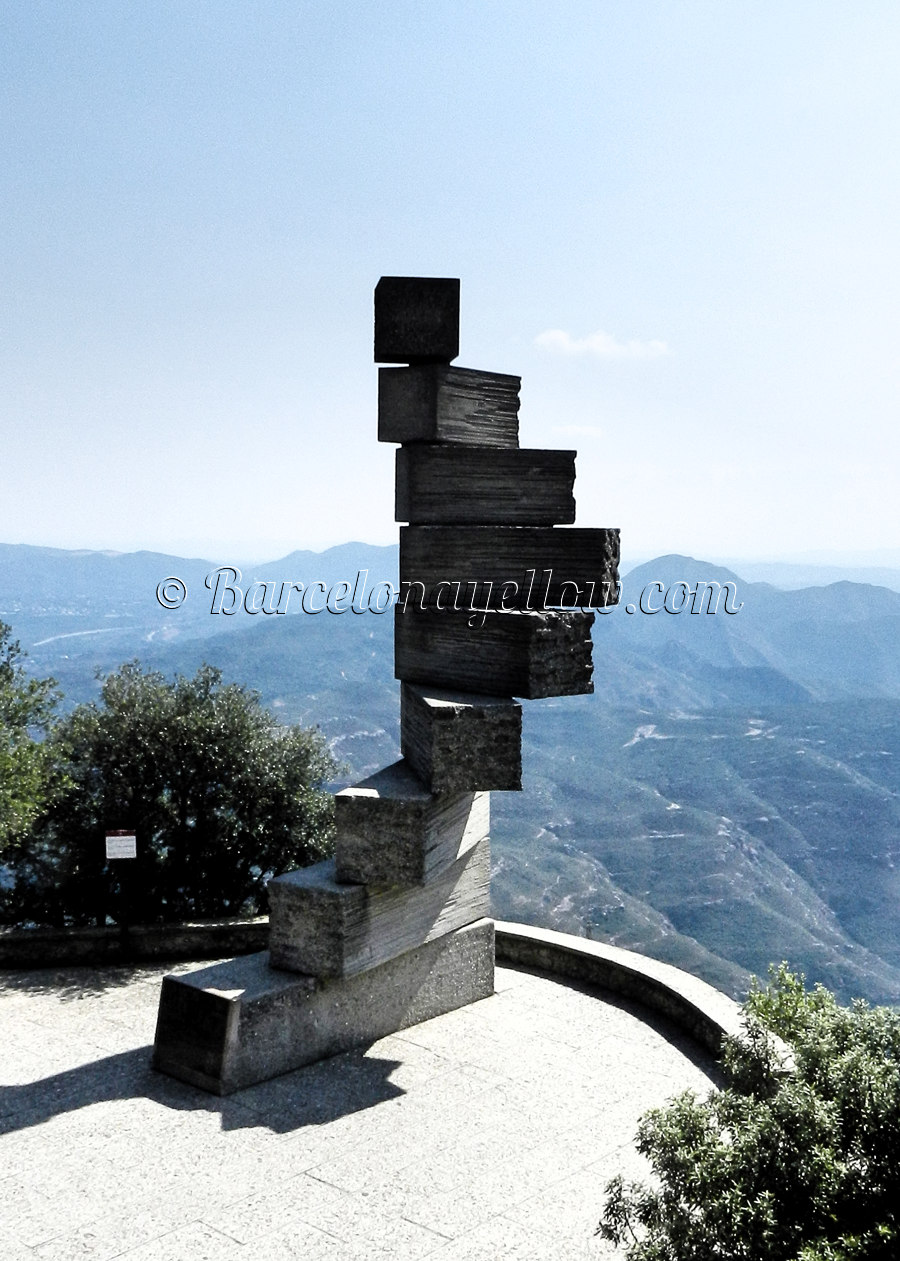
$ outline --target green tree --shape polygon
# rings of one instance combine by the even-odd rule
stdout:
[[[28,677],[21,663],[24,654],[18,643],[11,638],[11,627],[0,621],[0,854],[4,853],[17,837],[23,834],[48,803],[51,790],[48,750],[40,737],[49,728],[57,698],[55,683],[53,679],[39,680]]]
[[[333,835],[333,799],[321,786],[338,769],[319,731],[277,725],[255,693],[235,684],[223,685],[219,670],[205,664],[192,679],[145,672],[135,660],[103,679],[100,702],[81,705],[58,724],[47,743],[66,785],[28,837],[15,848],[12,866],[16,885],[6,896],[6,920],[64,925],[175,921],[259,913],[264,907],[267,878],[325,856]],[[136,835],[138,859],[105,861],[105,832],[124,828]]]
[[[806,993],[802,979],[780,965],[765,988],[754,987],[745,1006],[747,1036],[729,1042],[723,1059],[727,1086],[702,1101],[689,1092],[642,1118],[636,1143],[657,1176],[652,1187],[617,1178],[610,1181],[598,1234],[625,1247],[629,1261],[840,1261],[895,1259],[900,1247],[900,1012],[858,1002],[844,1009],[823,986]],[[794,1070],[786,1072],[770,1032],[786,1040],[794,1053]]]

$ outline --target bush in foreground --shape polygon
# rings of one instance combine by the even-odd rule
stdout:
[[[19,837],[24,834],[50,801],[49,757],[40,736],[48,729],[57,699],[54,681],[29,679],[22,665],[23,652],[7,624],[0,622],[0,856]]]
[[[900,1255],[900,1012],[857,1002],[845,1009],[822,986],[806,993],[802,979],[780,965],[765,988],[755,987],[745,1006],[747,1035],[727,1045],[724,1060],[727,1087],[700,1100],[689,1092],[642,1118],[636,1146],[649,1159],[655,1178],[652,1186],[612,1179],[598,1233],[626,1250],[627,1261],[887,1261]],[[788,1041],[795,1055],[795,1071],[786,1074],[769,1032]]]
[[[5,856],[16,882],[4,895],[4,919],[58,926],[131,922],[153,923],[253,914],[263,911],[266,878],[324,857],[331,843],[333,800],[321,785],[338,770],[319,731],[277,725],[255,693],[235,684],[223,685],[219,670],[204,665],[191,680],[180,676],[172,682],[132,661],[104,678],[100,702],[81,705],[55,727],[47,741],[58,779],[56,798],[37,825]],[[138,858],[105,862],[105,831],[128,829],[136,835]]]

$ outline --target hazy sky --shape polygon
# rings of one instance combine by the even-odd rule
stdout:
[[[393,449],[376,443],[376,374],[371,351],[372,290],[381,273],[460,276],[462,288],[461,365],[522,375],[521,445],[577,448],[578,525],[621,526],[626,555],[777,556],[900,549],[900,6],[895,1],[649,0],[414,2],[0,0],[1,408],[0,541],[128,550],[146,547],[239,562],[350,540],[393,541]]]

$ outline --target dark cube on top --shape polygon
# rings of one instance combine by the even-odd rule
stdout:
[[[375,290],[374,358],[376,362],[409,364],[450,363],[459,354],[459,319],[460,279],[413,277],[381,277]]]

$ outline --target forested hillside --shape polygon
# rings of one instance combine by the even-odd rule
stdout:
[[[850,581],[788,592],[685,557],[665,557],[628,575],[619,607],[595,620],[595,695],[539,702],[526,706],[524,792],[493,795],[494,897],[496,914],[623,944],[679,964],[736,993],[771,961],[784,959],[842,995],[900,1003],[900,592]],[[31,671],[57,677],[70,705],[97,694],[96,674],[135,657],[154,669],[192,674],[204,660],[259,691],[265,704],[286,721],[319,725],[356,779],[399,756],[399,685],[393,680],[391,615],[210,614],[209,562],[143,554],[125,556],[7,547],[0,549],[0,613],[28,652]],[[255,580],[349,582],[366,569],[369,583],[396,578],[396,550],[349,545],[319,555],[302,553],[245,571],[242,589]],[[699,580],[735,583],[738,613],[640,613],[641,591]],[[182,607],[165,611],[154,597],[159,580],[180,576],[189,590]]]

